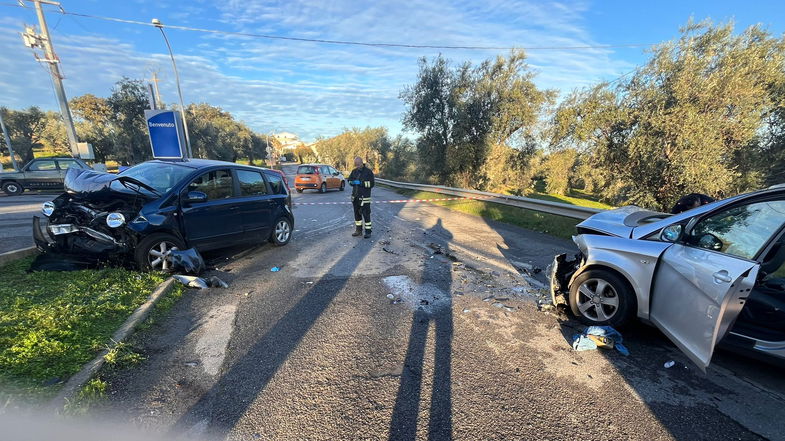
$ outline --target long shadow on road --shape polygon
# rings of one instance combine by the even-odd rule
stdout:
[[[412,440],[416,439],[420,403],[421,399],[427,337],[430,324],[434,323],[435,347],[432,389],[428,427],[428,440],[452,440],[452,425],[451,374],[453,323],[451,292],[451,264],[447,259],[430,259],[431,264],[425,266],[422,277],[423,281],[435,285],[440,295],[446,296],[446,301],[430,309],[418,308],[413,315],[407,350],[390,426],[389,440]],[[433,228],[433,232],[449,241],[452,236],[439,219]]]
[[[346,285],[351,277],[362,276],[362,274],[353,274],[339,277],[331,274],[342,268],[357,267],[373,248],[373,243],[360,239],[359,245],[336,261],[319,281],[314,284],[268,331],[257,340],[239,360],[232,365],[210,389],[192,406],[186,411],[172,427],[172,435],[178,434],[207,419],[209,427],[208,435],[217,439],[223,439],[238,422],[254,401],[264,390],[284,362],[298,346],[317,320]]]

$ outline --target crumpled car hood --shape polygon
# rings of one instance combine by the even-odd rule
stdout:
[[[626,238],[630,238],[634,229],[642,225],[657,221],[670,216],[669,214],[646,210],[637,206],[628,206],[602,212],[592,216],[577,225],[578,228],[593,230],[612,235]]]
[[[133,178],[121,176],[114,174],[85,169],[69,168],[64,179],[64,186],[67,193],[73,197],[82,200],[92,200],[96,201],[121,195],[130,195],[131,192],[121,191],[111,188],[111,184],[116,181],[123,182],[128,182],[146,189],[157,195],[158,193],[155,189]],[[133,192],[134,197],[141,194]],[[151,199],[151,196],[141,195]]]

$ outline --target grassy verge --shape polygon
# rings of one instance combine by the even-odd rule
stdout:
[[[76,372],[100,350],[106,347],[110,337],[135,309],[145,301],[152,290],[165,279],[164,275],[152,273],[140,273],[118,268],[69,272],[26,272],[32,258],[13,262],[0,268],[0,374],[0,390],[9,395],[3,401],[19,396],[32,399],[45,398],[55,393],[63,382]]]
[[[522,227],[531,230],[546,233],[558,237],[568,239],[575,233],[575,227],[579,220],[561,216],[538,212],[500,204],[484,201],[438,201],[431,203],[442,206],[446,206],[454,210],[473,215]],[[414,199],[423,199],[444,198],[445,194],[394,188],[377,183],[378,185]]]
[[[526,194],[526,197],[543,200],[568,204],[577,206],[602,209],[611,209],[616,207],[597,201],[593,196],[574,190],[568,195],[558,195],[538,192]]]

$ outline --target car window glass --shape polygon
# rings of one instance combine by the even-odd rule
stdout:
[[[282,176],[276,173],[269,173],[265,173],[267,179],[271,186],[273,194],[286,194]]]
[[[778,232],[785,222],[785,201],[781,200],[758,202],[726,210],[702,220],[694,227],[688,240],[695,246],[712,249],[728,254],[749,259],[754,258],[774,234]]]
[[[80,168],[78,169],[84,168],[77,161],[73,160],[58,160],[58,162],[60,169],[64,170],[70,168]]]
[[[188,191],[199,191],[203,192],[208,196],[208,200],[222,199],[232,197],[233,193],[233,189],[232,178],[229,170],[219,170],[206,173],[194,180],[188,187]]]
[[[266,185],[262,177],[261,173],[247,170],[237,170],[238,180],[239,178],[241,196],[262,195],[267,194],[267,190]]]
[[[51,160],[45,160],[43,161],[37,161],[32,164],[28,170],[35,171],[45,171],[56,170],[55,161]]]
[[[331,167],[330,166],[329,170],[331,174],[336,174],[338,173],[337,170]]]
[[[321,169],[321,173],[324,175],[329,175],[330,173],[327,166],[322,166]]]
[[[316,167],[310,166],[299,166],[297,172],[297,174],[315,174],[316,172]]]

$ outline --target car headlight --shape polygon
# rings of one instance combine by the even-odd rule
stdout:
[[[125,219],[124,215],[120,213],[115,212],[107,215],[106,219],[106,223],[109,227],[114,228],[120,227],[125,223]]]
[[[42,213],[49,218],[55,209],[55,205],[52,201],[47,201],[42,204]]]

